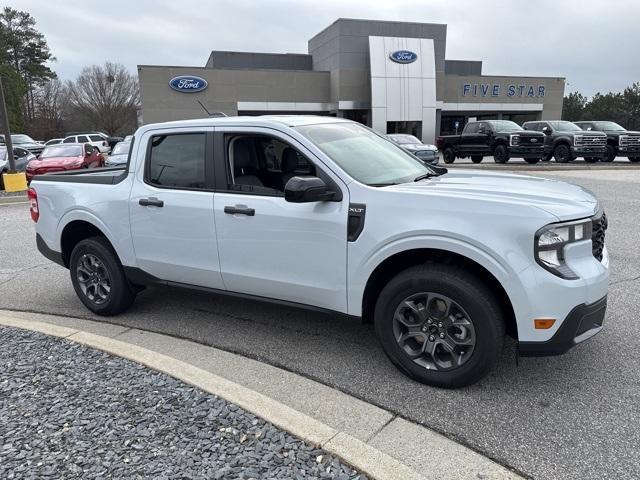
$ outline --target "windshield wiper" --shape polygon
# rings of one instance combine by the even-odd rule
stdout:
[[[421,180],[431,178],[438,175],[432,172],[428,172],[414,178],[414,182],[417,182]]]

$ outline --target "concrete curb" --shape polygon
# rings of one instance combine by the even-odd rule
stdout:
[[[518,479],[523,478],[487,458],[426,428],[396,417],[390,414],[383,428],[365,442],[357,437],[357,433],[337,429],[307,414],[257,391],[193,365],[160,352],[139,346],[129,341],[123,341],[82,330],[82,324],[86,323],[89,328],[110,329],[98,323],[74,318],[72,322],[80,328],[12,316],[0,312],[0,325],[24,329],[62,338],[124,358],[164,373],[235,404],[299,438],[328,451],[372,478],[380,480],[457,479],[467,478],[502,479]],[[407,458],[405,452],[416,450],[436,450],[443,465],[435,465],[431,472],[407,464],[397,457]],[[173,341],[182,343],[186,341],[162,335],[165,349]],[[209,349],[214,353],[217,349],[194,344],[201,348]],[[362,402],[342,394],[348,401]],[[242,376],[242,364],[236,371],[237,375]],[[388,426],[392,435],[382,434]],[[310,384],[317,382],[299,377]],[[405,449],[398,449],[403,443],[407,444]],[[116,336],[130,329],[119,330]]]
[[[0,205],[23,204],[29,203],[26,194],[23,195],[16,195],[0,196]]]

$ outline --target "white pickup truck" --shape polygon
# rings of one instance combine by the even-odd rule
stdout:
[[[37,176],[29,189],[38,249],[48,258],[68,268],[75,291],[87,308],[100,315],[115,315],[128,308],[145,285],[162,284],[189,287],[331,311],[372,321],[383,348],[392,362],[411,378],[435,386],[456,387],[472,384],[489,372],[499,358],[505,333],[517,338],[520,355],[556,355],[600,332],[605,314],[609,272],[605,243],[606,217],[595,196],[581,187],[557,181],[512,174],[431,167],[365,126],[337,118],[305,116],[271,116],[200,119],[142,126],[135,134],[126,167]]]

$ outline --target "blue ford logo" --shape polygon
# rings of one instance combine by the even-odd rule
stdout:
[[[198,92],[202,91],[207,88],[208,84],[206,80],[200,77],[194,76],[178,76],[171,79],[169,83],[170,87],[175,90],[181,92]]]
[[[411,63],[417,60],[417,54],[413,52],[405,50],[400,50],[394,52],[390,54],[390,59],[395,62],[405,64]]]

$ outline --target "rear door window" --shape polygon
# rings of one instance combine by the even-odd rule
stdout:
[[[178,134],[156,135],[151,138],[145,173],[145,180],[152,185],[182,189],[202,189],[206,188],[205,163],[206,133],[189,133],[187,134]]]

